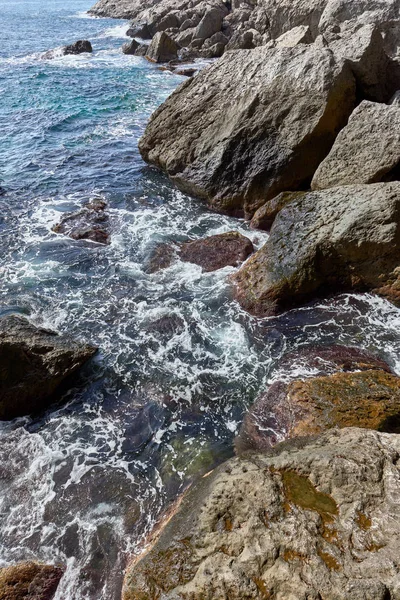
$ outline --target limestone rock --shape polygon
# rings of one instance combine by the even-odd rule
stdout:
[[[221,30],[222,22],[224,14],[222,11],[217,8],[214,8],[207,11],[198,25],[194,36],[195,38],[204,39],[209,38]]]
[[[248,238],[237,232],[233,231],[226,233],[216,235],[182,244],[180,251],[180,256],[183,261],[194,263],[202,267],[204,271],[209,272],[228,266],[237,266],[245,260],[255,250],[252,243]]]
[[[231,459],[204,478],[185,495],[176,513],[167,522],[158,540],[127,569],[122,600],[153,600],[158,597],[167,600],[191,599],[235,600],[275,598],[281,600],[361,600],[398,600],[400,593],[399,571],[400,553],[398,541],[400,533],[400,473],[398,467],[400,436],[355,428],[327,431],[318,438],[282,444],[269,453],[251,455]]]
[[[86,344],[79,343],[64,335],[59,335],[52,331],[35,327],[24,317],[13,315],[0,318],[0,420],[8,420],[18,416],[26,415],[45,408],[50,404],[53,395],[62,382],[76,371],[95,354],[96,348]]]
[[[137,38],[146,39],[151,39],[152,36],[149,29],[147,24],[145,23],[133,23],[129,28],[126,33],[127,36],[134,38],[139,37]]]
[[[395,105],[389,106],[382,104],[363,101],[352,114],[347,125],[339,134],[332,149],[327,157],[318,168],[312,181],[311,187],[315,190],[336,186],[357,183],[372,183],[396,178],[396,170],[400,162],[400,107]]]
[[[26,562],[0,569],[0,600],[52,600],[56,591],[60,580],[63,574],[63,569],[59,567],[32,562]]]
[[[177,43],[172,39],[164,32],[157,32],[153,38],[147,50],[146,58],[153,62],[168,62],[177,58],[178,54],[179,47]]]
[[[278,213],[288,204],[292,201],[301,198],[305,192],[282,192],[272,199],[263,204],[255,213],[250,222],[250,228],[255,229],[270,230],[271,227]]]
[[[293,47],[299,44],[309,44],[313,42],[311,31],[309,26],[298,26],[287,32],[278,37],[276,41],[276,47]]]
[[[337,61],[329,50],[314,47],[310,45],[269,50],[264,47],[224,54],[221,60],[202,71],[193,79],[180,86],[153,114],[139,143],[140,152],[145,160],[166,170],[179,187],[189,193],[206,199],[218,209],[234,211],[242,208],[247,216],[251,216],[258,207],[282,191],[298,188],[309,183],[318,165],[328,153],[338,132],[345,124],[354,107],[355,99],[355,81],[345,61]]]
[[[63,50],[63,54],[65,55],[87,53],[91,53],[92,51],[92,47],[90,42],[86,40],[78,40],[78,41],[70,45],[64,47]]]
[[[268,241],[233,277],[236,288],[236,296],[243,307],[255,315],[264,316],[275,314],[292,306],[300,305],[317,296],[323,296],[332,292],[351,290],[361,291],[372,290],[385,296],[395,302],[399,302],[400,222],[400,182],[337,187],[322,191],[305,193],[299,200],[291,202],[279,212],[272,227]]]

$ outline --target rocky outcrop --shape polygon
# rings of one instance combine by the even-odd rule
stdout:
[[[173,40],[164,32],[158,32],[153,38],[147,50],[146,54],[146,58],[151,61],[158,63],[163,62],[167,62],[176,59],[179,48],[178,44]]]
[[[105,211],[106,205],[104,201],[96,199],[86,204],[83,210],[68,214],[62,218],[60,222],[52,228],[54,232],[65,235],[76,240],[88,240],[102,244],[110,244],[110,225],[109,218]]]
[[[291,202],[279,212],[272,227],[268,241],[232,278],[236,287],[236,297],[244,308],[255,315],[264,316],[276,314],[290,307],[301,305],[316,296],[323,296],[333,292],[349,290],[361,291],[372,290],[398,303],[400,295],[399,268],[400,256],[400,182],[338,187],[323,191],[306,193],[298,200]]]
[[[167,522],[159,538],[143,556],[131,564],[125,579],[123,600],[152,600],[157,597],[167,600],[186,598],[201,600],[205,598],[237,600],[250,599],[260,600],[268,598],[301,600],[322,598],[340,600],[382,600],[399,597],[399,552],[398,537],[400,533],[400,476],[397,463],[400,450],[400,436],[354,428],[328,431],[318,438],[282,444],[272,452],[231,459],[199,482],[183,499],[177,513]]]
[[[339,134],[332,149],[327,157],[318,168],[313,178],[311,186],[314,190],[355,183],[371,183],[393,179],[397,179],[400,162],[400,107],[364,101],[355,110],[351,116],[347,125]]]
[[[254,250],[252,242],[248,238],[237,232],[234,231],[216,235],[182,244],[180,250],[180,256],[181,260],[199,265],[207,272],[213,271],[228,266],[237,266],[246,260]]]
[[[251,216],[259,206],[283,191],[308,185],[318,165],[328,153],[338,132],[345,124],[355,105],[355,82],[352,72],[344,61],[337,61],[329,50],[312,46],[298,46],[294,48],[269,49],[261,47],[251,51],[241,51],[225,54],[222,59],[179,87],[153,115],[138,146],[144,159],[166,170],[179,187],[189,193],[207,199],[213,206],[226,211],[244,210],[245,214]]]
[[[8,420],[18,416],[26,415],[45,408],[52,402],[53,396],[61,384],[71,375],[75,372],[95,354],[96,348],[86,344],[79,343],[64,335],[59,335],[52,331],[36,327],[22,316],[11,315],[0,318],[0,420]]]
[[[31,562],[26,562],[0,569],[0,600],[52,600],[64,571],[60,567]]]
[[[92,52],[92,48],[91,43],[87,40],[78,40],[78,41],[70,45],[64,47],[63,50],[63,54],[65,55],[76,54],[86,53],[90,53]]]

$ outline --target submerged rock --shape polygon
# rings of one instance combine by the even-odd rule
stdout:
[[[344,60],[336,61],[330,51],[312,46],[299,46],[295,48],[268,49],[264,47],[225,54],[220,61],[203,70],[193,79],[180,86],[152,116],[139,143],[140,152],[145,160],[166,170],[179,187],[189,193],[208,199],[213,206],[225,210],[243,209],[250,217],[259,206],[282,191],[298,188],[309,183],[318,165],[328,153],[339,130],[345,125],[355,103],[355,82],[352,72]]]
[[[152,274],[169,267],[177,256],[176,248],[171,244],[165,243],[161,243],[154,249],[145,266],[145,272],[151,274]]]
[[[16,417],[30,414],[47,407],[51,402],[58,387],[94,355],[97,349],[89,345],[77,342],[65,335],[61,335],[49,330],[35,327],[23,316],[11,315],[0,318],[0,420],[8,420]]]
[[[357,183],[371,183],[393,179],[398,179],[400,174],[397,170],[400,164],[400,107],[363,101],[353,112],[346,127],[339,134],[332,149],[327,157],[318,168],[313,178],[311,187],[315,190],[336,186]]]
[[[168,600],[183,598],[202,600],[206,598],[235,600],[272,598],[304,600],[322,598],[340,600],[384,600],[398,597],[400,552],[398,542],[400,531],[400,475],[397,462],[400,451],[400,436],[353,428],[328,431],[318,438],[282,444],[272,452],[231,459],[190,489],[152,547],[127,569],[122,600],[153,600],[158,597]]]
[[[178,54],[179,47],[177,43],[173,40],[164,32],[158,32],[153,38],[147,50],[146,57],[150,61],[158,63],[163,62],[168,62],[177,58]]]
[[[233,231],[216,235],[182,244],[180,251],[180,258],[184,261],[193,263],[202,267],[204,271],[208,272],[217,270],[227,266],[237,266],[246,260],[254,250],[252,242],[247,238],[238,232]]]
[[[86,53],[90,53],[92,52],[92,48],[91,43],[87,40],[78,40],[78,41],[70,45],[64,47],[63,49],[63,53],[64,55],[75,54]]]
[[[400,232],[398,224],[400,217],[400,182],[338,187],[323,191],[306,193],[300,199],[291,202],[279,212],[272,227],[268,241],[233,277],[236,288],[236,296],[242,306],[251,313],[261,317],[276,314],[290,307],[301,305],[313,298],[340,291],[374,291],[397,303],[400,297],[399,265],[400,261]]]
[[[76,240],[90,240],[102,244],[110,244],[110,234],[109,229],[110,225],[108,216],[105,212],[106,204],[104,201],[95,199],[89,203],[81,210],[74,213],[70,213],[64,216],[58,224],[52,228],[55,233],[63,234]]]
[[[60,567],[31,562],[26,562],[0,569],[0,600],[52,600],[64,571]]]

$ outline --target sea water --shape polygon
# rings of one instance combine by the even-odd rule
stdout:
[[[152,111],[182,82],[182,78],[158,69],[141,58],[122,55],[127,22],[89,17],[90,2],[82,0],[0,0],[0,185],[6,193],[0,196],[0,314],[21,313],[36,323],[100,347],[97,357],[76,377],[75,385],[59,402],[44,413],[0,424],[0,566],[31,559],[66,565],[66,571],[56,595],[57,600],[117,600],[120,596],[123,572],[128,560],[143,548],[147,536],[161,515],[191,482],[233,454],[233,440],[247,406],[276,378],[313,374],[297,363],[291,373],[278,371],[282,355],[307,344],[345,343],[369,349],[400,370],[400,311],[385,301],[369,295],[344,295],[269,319],[257,320],[244,313],[233,300],[228,278],[235,269],[230,267],[206,274],[197,266],[177,260],[167,269],[149,275],[144,265],[158,244],[180,242],[235,229],[250,237],[257,248],[267,240],[267,233],[250,231],[245,222],[210,212],[201,202],[178,192],[165,176],[142,162],[136,144]],[[111,245],[103,246],[87,241],[74,241],[51,231],[63,214],[80,209],[84,202],[98,196],[107,202],[112,225]],[[58,49],[81,38],[92,41],[93,55],[63,56]],[[56,50],[52,59],[42,57],[50,49]]]

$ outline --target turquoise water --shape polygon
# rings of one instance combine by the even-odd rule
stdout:
[[[142,548],[146,536],[167,506],[197,477],[232,454],[232,441],[246,408],[279,372],[279,359],[288,351],[308,343],[350,343],[371,349],[399,368],[400,312],[384,301],[370,296],[343,296],[272,319],[256,320],[243,313],[232,299],[227,277],[234,268],[204,275],[198,267],[178,261],[167,270],[150,275],[145,271],[145,263],[159,242],[182,241],[234,229],[251,236],[257,246],[264,242],[267,234],[250,232],[244,222],[209,212],[201,203],[178,192],[163,175],[142,163],[136,145],[150,113],[182,80],[138,58],[125,56],[120,51],[127,26],[126,22],[88,18],[85,12],[91,5],[83,1],[0,0],[0,186],[6,191],[0,198],[0,313],[17,312],[28,315],[33,321],[98,345],[100,352],[59,404],[40,415],[0,425],[0,565],[31,558],[67,565],[56,600],[113,600],[119,598],[123,571],[128,558]],[[106,247],[57,235],[51,231],[63,213],[76,209],[95,195],[107,200],[112,224],[112,244]],[[79,39],[91,39],[94,54],[43,59],[43,53]]]

